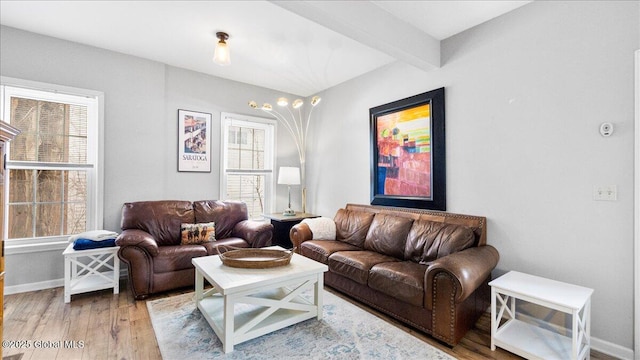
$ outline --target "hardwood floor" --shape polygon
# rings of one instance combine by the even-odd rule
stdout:
[[[120,294],[114,295],[111,290],[98,291],[86,294],[73,295],[71,303],[65,305],[63,287],[5,296],[4,311],[4,326],[3,359],[19,360],[22,353],[21,360],[39,359],[161,359],[155,336],[149,317],[145,301],[135,301],[127,285],[126,280],[121,280]],[[490,351],[490,316],[486,313],[457,346],[451,348],[423,334],[408,328],[386,316],[356,303],[360,307],[378,316],[436,347],[459,359],[521,359],[501,349]],[[5,341],[28,341],[28,348],[8,348]],[[152,297],[151,300],[192,291],[188,288],[181,291],[175,291]],[[615,359],[592,350],[591,358],[595,360]],[[349,301],[346,297],[328,288],[326,289]]]

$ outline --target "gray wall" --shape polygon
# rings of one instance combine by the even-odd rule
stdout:
[[[322,105],[316,114],[320,126],[314,128],[314,141],[308,162],[311,211],[330,217],[348,202],[369,204],[370,194],[369,108],[444,86],[446,102],[447,211],[480,215],[488,217],[488,242],[499,250],[501,257],[496,274],[516,270],[593,288],[592,336],[631,349],[633,341],[633,188],[634,51],[640,47],[640,7],[638,2],[536,2],[442,42],[442,68],[426,73],[405,65],[397,63],[325,91]],[[613,202],[592,201],[593,185],[618,185],[618,200]],[[599,135],[599,125],[606,121],[615,124],[615,132],[609,139]]]
[[[250,109],[247,104],[249,100],[276,102],[277,97],[291,95],[267,89],[202,74],[127,55],[35,34],[3,26],[0,29],[0,75],[15,78],[100,91],[104,93],[105,103],[104,170],[105,174],[104,193],[104,229],[119,231],[121,208],[124,202],[143,200],[176,199],[194,200],[219,198],[220,112],[238,113],[261,117],[266,114]],[[177,172],[177,109],[200,111],[212,114],[212,173]],[[7,274],[5,284],[11,286],[60,280],[63,276],[62,250],[43,253],[30,253],[7,256],[6,261]],[[276,166],[297,166],[295,148],[288,134],[278,126],[277,144],[278,150]],[[286,208],[286,188],[278,185],[276,209]],[[21,271],[23,264],[40,263],[36,269]]]

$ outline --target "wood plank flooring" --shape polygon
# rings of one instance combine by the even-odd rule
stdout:
[[[61,359],[161,359],[155,336],[149,317],[145,301],[135,301],[127,285],[126,280],[121,280],[120,294],[114,295],[111,290],[99,291],[85,294],[73,295],[71,303],[64,304],[64,292],[63,287],[5,296],[4,311],[4,340],[22,340],[29,341],[30,348],[3,348],[3,359],[9,358],[15,360],[22,354],[21,360]],[[490,351],[490,314],[483,315],[476,325],[457,346],[451,348],[423,334],[406,327],[392,319],[366,307],[355,303],[362,308],[411,334],[459,359],[519,359],[521,358],[500,349]],[[193,291],[189,288],[151,297],[151,300]],[[592,350],[591,358],[595,360],[615,359]],[[349,301],[347,298],[327,287],[327,290]]]

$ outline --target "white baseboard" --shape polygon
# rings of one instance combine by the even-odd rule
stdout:
[[[50,280],[39,282],[9,286],[5,286],[4,290],[4,294],[7,295],[47,289],[59,287],[64,287],[64,278]],[[128,274],[126,267],[121,269],[120,274],[120,278],[127,278]]]
[[[5,295],[9,295],[19,293],[42,290],[59,287],[64,287],[64,279],[60,278],[60,279],[51,280],[26,284],[7,286],[4,289]]]
[[[591,347],[595,350],[604,354],[612,356],[616,358],[627,360],[634,360],[634,353],[633,349],[628,348],[606,341],[597,338],[591,337]]]

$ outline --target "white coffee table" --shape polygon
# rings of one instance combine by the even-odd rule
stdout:
[[[590,359],[590,309],[592,289],[514,271],[510,272],[490,282],[491,290],[491,349],[495,350],[496,346],[500,347],[528,359]],[[516,299],[540,305],[553,310],[569,314],[572,320],[572,327],[568,336],[522,320],[516,313]],[[503,317],[509,320],[502,322]]]
[[[195,258],[191,261],[195,267],[195,300],[198,308],[223,344],[224,353],[233,351],[234,345],[314,317],[320,320],[322,316],[323,273],[329,269],[326,265],[294,253],[290,265],[265,269],[249,269],[224,266],[218,255]],[[308,301],[299,295],[305,290],[314,288],[313,301]],[[214,286],[205,292],[204,283],[205,277]],[[282,249],[278,247],[271,248]]]

